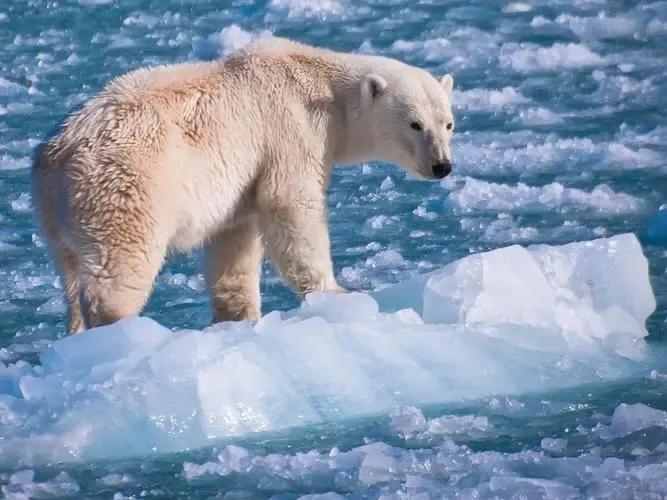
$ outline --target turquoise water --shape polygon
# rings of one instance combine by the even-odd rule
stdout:
[[[33,0],[0,5],[0,221],[0,361],[37,363],[39,352],[64,333],[64,310],[59,283],[34,224],[28,192],[31,151],[69,111],[100,89],[110,78],[143,65],[222,57],[261,30],[341,50],[391,55],[439,74],[454,74],[457,131],[453,147],[454,175],[440,184],[414,181],[395,166],[374,164],[336,171],[329,193],[332,250],[337,277],[346,288],[362,290],[402,281],[473,253],[514,244],[559,244],[633,232],[642,240],[658,308],[648,321],[648,343],[661,350],[667,341],[667,250],[664,239],[647,237],[646,230],[667,198],[667,2],[455,2],[278,0],[269,2],[123,1],[90,0],[53,2]],[[666,495],[667,423],[648,423],[624,435],[603,436],[618,405],[640,403],[667,411],[667,376],[663,365],[647,365],[643,375],[552,393],[514,395],[456,405],[421,407],[426,419],[472,415],[482,420],[453,420],[456,431],[409,436],[385,414],[234,440],[248,455],[217,441],[212,448],[120,460],[53,464],[2,464],[0,479],[7,495],[42,488],[60,496],[210,496],[295,498],[303,494],[334,492],[360,498],[399,495],[508,497],[518,493],[530,498],[592,496],[661,498]],[[200,253],[172,258],[162,271],[145,314],[172,328],[204,328],[211,318],[200,272]],[[264,313],[295,307],[297,302],[268,265],[264,269],[262,292]],[[183,464],[218,464],[221,449],[238,470],[204,474]],[[376,446],[378,466],[361,465],[366,443]],[[10,413],[0,398],[0,425],[9,425]],[[24,470],[36,471],[33,481],[27,481]],[[645,407],[634,407],[634,422]]]

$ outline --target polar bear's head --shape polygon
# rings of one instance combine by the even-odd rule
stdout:
[[[360,98],[357,113],[357,128],[355,132],[360,141],[364,141],[367,155],[375,159],[397,164],[420,177],[428,179],[442,179],[452,171],[450,142],[454,129],[454,119],[451,107],[453,79],[450,74],[437,79],[424,70],[401,64],[380,65],[379,71],[363,74],[359,90]]]

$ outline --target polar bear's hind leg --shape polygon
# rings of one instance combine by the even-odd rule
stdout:
[[[206,247],[205,268],[206,279],[212,295],[212,304],[214,311],[213,322],[246,320],[259,320],[261,311],[259,286],[262,255],[261,235],[255,218],[251,217],[234,227],[222,231],[212,238]]]

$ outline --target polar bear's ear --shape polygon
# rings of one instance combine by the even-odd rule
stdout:
[[[448,74],[446,74],[440,78],[440,82],[443,87],[447,93],[451,95],[453,89],[454,81],[452,75]]]
[[[388,85],[387,81],[382,77],[372,73],[365,76],[362,82],[361,88],[362,102],[369,103],[374,99],[383,94]]]

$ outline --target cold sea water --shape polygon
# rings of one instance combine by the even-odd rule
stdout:
[[[590,0],[523,1],[289,0],[212,2],[191,0],[3,0],[0,5],[0,486],[6,498],[88,497],[353,498],[665,498],[667,494],[667,56],[667,3]],[[301,307],[267,264],[262,270],[263,319],[257,324],[210,325],[208,298],[200,272],[201,252],[169,258],[143,316],[66,340],[62,288],[33,218],[29,171],[33,149],[65,115],[118,75],[140,66],[224,57],[256,36],[283,36],[344,51],[389,55],[439,74],[455,75],[454,173],[438,184],[416,180],[393,165],[371,164],[336,170],[328,195],[335,274],[344,287],[362,292],[338,297],[314,295]]]

